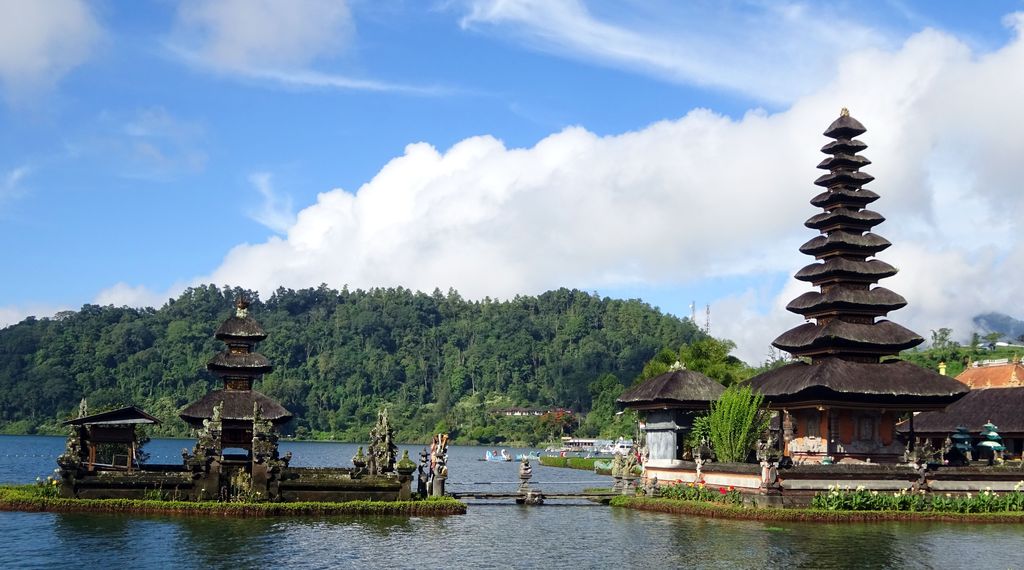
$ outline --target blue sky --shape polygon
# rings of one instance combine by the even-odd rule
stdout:
[[[712,305],[712,333],[736,339],[746,360],[761,359],[771,338],[800,321],[780,308],[803,289],[789,277],[805,263],[796,246],[813,236],[800,223],[810,215],[820,133],[845,105],[868,126],[880,211],[891,220],[877,231],[905,248],[880,256],[914,273],[885,284],[909,297],[910,307],[892,318],[927,330],[949,325],[967,335],[970,315],[993,309],[1013,310],[1012,296],[990,282],[1016,278],[1017,222],[1004,216],[1020,191],[1006,165],[1021,147],[1004,128],[1021,116],[1020,2],[755,2],[387,1],[36,2],[0,1],[0,234],[5,278],[0,284],[0,325],[86,303],[157,304],[192,284],[215,281],[253,287],[266,294],[279,285],[456,287],[471,297],[504,297],[565,286],[642,299],[685,316],[691,301]],[[930,267],[956,272],[958,282],[936,286]]]

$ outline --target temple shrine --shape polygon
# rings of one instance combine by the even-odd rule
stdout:
[[[419,479],[417,491],[424,495],[429,482],[442,491],[446,473],[444,448],[437,448],[419,467],[406,456],[398,460],[393,429],[385,409],[380,412],[379,421],[370,434],[367,456],[361,447],[352,461],[353,467],[298,467],[290,465],[291,453],[278,454],[278,433],[293,415],[272,398],[253,389],[254,383],[273,368],[267,358],[255,351],[257,344],[268,337],[261,325],[248,315],[249,300],[237,298],[234,313],[215,331],[215,337],[227,344],[226,349],[210,358],[206,368],[223,380],[222,388],[214,390],[182,409],[180,416],[193,430],[197,440],[191,450],[183,450],[181,462],[168,465],[136,462],[137,441],[135,425],[159,421],[134,406],[87,417],[83,407],[78,418],[64,423],[70,428],[65,453],[58,458],[61,497],[142,499],[156,494],[175,500],[313,501],[400,500],[412,497],[414,477]],[[124,460],[103,462],[97,460],[97,445],[118,445],[127,450]]]
[[[725,390],[722,384],[698,372],[686,369],[682,363],[677,361],[667,372],[646,380],[624,392],[616,401],[620,407],[637,410],[643,416],[647,453],[643,466],[649,476],[654,476],[662,480],[679,479],[672,470],[684,466],[685,436],[691,430],[696,416],[707,412],[710,406]]]
[[[257,343],[265,340],[267,336],[260,324],[248,315],[249,301],[243,297],[236,299],[236,313],[222,323],[214,335],[228,346],[226,350],[213,356],[207,364],[207,369],[223,379],[223,388],[212,391],[183,409],[179,416],[193,429],[199,430],[214,417],[214,407],[220,404],[221,442],[222,448],[234,448],[252,452],[254,410],[259,408],[259,414],[277,430],[292,418],[292,414],[273,399],[253,389],[254,382],[273,369],[266,357],[255,351]]]
[[[896,422],[918,411],[943,409],[969,392],[960,382],[895,358],[899,352],[924,342],[921,336],[883,317],[908,304],[902,296],[876,283],[898,272],[893,266],[874,257],[892,244],[870,230],[885,221],[881,214],[865,208],[880,196],[862,187],[874,179],[860,169],[871,162],[859,153],[868,146],[855,138],[867,130],[844,109],[823,134],[833,140],[820,149],[828,156],[817,167],[829,171],[814,182],[826,190],[811,199],[811,204],[824,210],[804,223],[821,234],[805,243],[799,250],[817,261],[799,270],[794,277],[819,289],[796,297],[786,308],[808,320],[777,337],[772,345],[802,359],[752,378],[751,386],[764,394],[767,403],[782,414],[782,452],[797,463],[827,463],[851,460],[894,463],[902,460],[906,446],[896,438]]]

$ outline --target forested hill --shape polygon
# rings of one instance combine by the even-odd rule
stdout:
[[[0,331],[0,429],[8,433],[52,432],[87,397],[91,411],[133,403],[164,420],[157,434],[185,434],[186,428],[177,417],[178,409],[221,383],[204,369],[208,359],[225,346],[213,338],[214,329],[232,313],[235,296],[244,292],[254,299],[249,313],[262,324],[269,336],[258,348],[276,367],[256,388],[280,400],[297,417],[290,428],[301,434],[363,441],[380,405],[388,404],[402,440],[419,440],[438,428],[485,442],[495,431],[491,409],[506,406],[560,406],[584,412],[591,406],[591,384],[609,372],[627,386],[662,347],[678,347],[703,334],[688,320],[666,315],[638,300],[615,300],[566,289],[505,301],[467,301],[454,292],[426,294],[402,289],[334,290],[324,286],[296,291],[281,289],[261,302],[253,292],[210,285],[190,289],[157,310],[88,305],[44,319],[31,318]]]

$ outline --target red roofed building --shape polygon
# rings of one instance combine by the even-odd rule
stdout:
[[[997,364],[988,364],[982,363],[969,367],[955,378],[973,389],[1013,387],[1024,386],[1024,366],[1018,361],[1013,362],[1004,362]]]

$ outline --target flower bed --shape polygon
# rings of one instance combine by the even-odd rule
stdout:
[[[684,501],[694,501],[713,502],[737,505],[742,504],[742,495],[733,487],[723,487],[716,489],[709,488],[703,483],[680,483],[671,485],[665,485],[660,488],[660,496],[665,499]]]
[[[1018,484],[1012,492],[999,494],[990,490],[984,490],[978,493],[966,493],[962,494],[913,492],[904,489],[895,493],[889,493],[869,490],[862,486],[854,489],[846,488],[830,487],[828,492],[816,494],[811,502],[811,509],[834,511],[900,511],[923,512],[964,513],[1006,513],[1024,512],[1024,492],[1020,492],[1023,482]]]
[[[820,522],[833,523],[901,521],[969,522],[979,523],[1024,523],[1024,512],[1014,512],[963,513],[932,511],[833,511],[814,509],[747,508],[737,505],[718,502],[659,498],[619,496],[611,500],[610,505],[616,507],[658,512],[729,519],[787,522]]]
[[[200,502],[122,499],[76,499],[56,498],[50,491],[48,485],[0,486],[0,510],[40,512],[104,512],[115,513],[237,516],[375,515],[380,516],[436,516],[462,514],[466,512],[466,504],[449,497],[410,501],[297,502],[286,503],[266,502],[224,502],[204,501]]]

